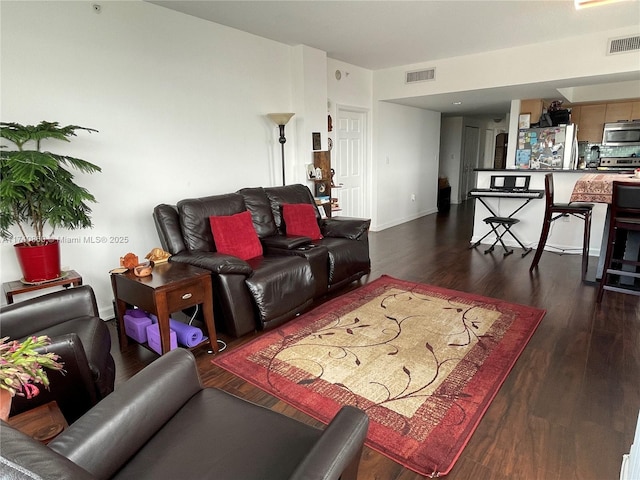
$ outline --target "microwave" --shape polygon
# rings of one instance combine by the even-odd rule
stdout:
[[[603,139],[602,144],[606,146],[617,146],[640,145],[640,121],[634,122],[624,122],[604,123]]]

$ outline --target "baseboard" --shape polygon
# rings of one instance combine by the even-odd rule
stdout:
[[[393,221],[382,224],[371,225],[370,231],[377,232],[385,230],[417,219],[432,214],[437,213],[437,208],[417,213],[408,217],[404,217],[399,219],[394,219]]]

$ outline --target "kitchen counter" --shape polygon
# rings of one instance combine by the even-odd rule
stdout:
[[[491,176],[497,174],[531,175],[529,188],[533,190],[544,190],[544,179],[545,173],[554,173],[554,196],[556,202],[569,202],[575,184],[580,177],[588,173],[624,173],[628,174],[633,171],[628,169],[605,170],[593,169],[567,170],[484,169],[476,169],[476,188],[489,188]],[[569,216],[566,221],[564,219],[554,222],[553,230],[547,243],[547,248],[552,251],[581,254],[583,235],[583,225],[580,220]],[[512,227],[517,237],[528,247],[535,248],[539,239],[545,210],[545,202],[543,198],[531,201],[518,215],[520,222]],[[589,250],[591,256],[599,256],[601,244],[601,240],[607,210],[605,204],[595,204],[592,214],[592,226]],[[490,229],[482,220],[489,215],[483,205],[477,203],[475,207],[473,233],[469,243],[474,243],[483,237]],[[492,205],[499,215],[506,215],[518,206],[519,200],[506,198],[492,199]],[[493,240],[491,235],[483,241],[491,243]],[[507,240],[508,246],[519,247],[514,241],[511,245]]]

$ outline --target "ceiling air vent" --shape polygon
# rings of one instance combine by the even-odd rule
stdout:
[[[431,68],[425,70],[406,72],[406,83],[413,83],[426,81],[435,80],[435,68]]]
[[[611,39],[609,39],[608,44],[608,51],[607,49],[609,55],[614,54],[623,53],[640,50],[640,35],[636,36],[626,37]]]

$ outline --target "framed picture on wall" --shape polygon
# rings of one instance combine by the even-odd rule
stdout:
[[[318,151],[321,150],[321,136],[320,132],[313,132],[312,135],[312,143],[313,147],[312,147],[314,151]]]
[[[531,115],[530,113],[526,113],[524,114],[520,114],[519,117],[519,129],[526,129],[530,128],[531,119]]]

